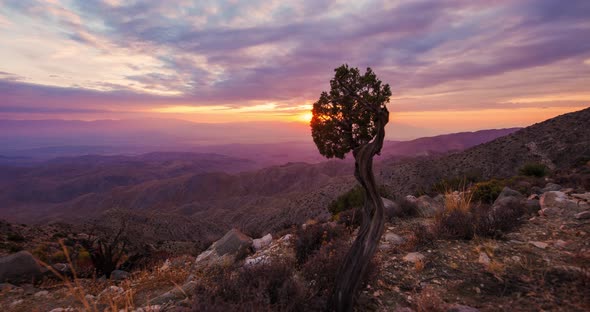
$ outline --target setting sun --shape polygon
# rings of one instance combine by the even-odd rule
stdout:
[[[297,120],[303,122],[307,122],[308,124],[311,120],[313,116],[311,112],[307,112],[297,116]]]

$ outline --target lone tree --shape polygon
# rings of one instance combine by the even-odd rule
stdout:
[[[348,152],[352,151],[355,161],[355,176],[365,191],[365,200],[362,212],[362,223],[357,236],[338,273],[328,309],[338,311],[351,311],[362,281],[376,249],[384,228],[384,209],[382,200],[377,189],[372,167],[374,156],[380,153],[383,144],[385,132],[384,128],[390,118],[386,105],[391,95],[390,86],[381,82],[369,67],[362,76],[357,68],[350,68],[346,64],[335,69],[335,76],[330,82],[331,89],[329,93],[323,92],[317,102],[313,105],[311,125],[313,139],[320,153],[327,158],[344,158]]]

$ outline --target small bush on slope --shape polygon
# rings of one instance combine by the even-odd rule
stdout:
[[[472,189],[472,196],[473,201],[485,203],[490,204],[494,202],[497,198],[501,192],[505,185],[505,183],[498,180],[493,179],[488,181],[476,183]]]
[[[475,235],[489,237],[498,237],[505,233],[510,231],[520,224],[520,218],[525,212],[525,206],[515,203],[493,209],[488,205],[479,205],[474,207],[471,202],[471,195],[465,192],[457,194],[446,194],[445,199],[445,210],[435,217],[435,224],[436,232],[442,237],[453,239],[472,239]]]
[[[309,224],[304,228],[302,227],[297,230],[294,236],[294,244],[297,263],[301,265],[306,262],[309,256],[321,248],[322,245],[328,243],[336,238],[340,237],[344,234],[344,230],[342,226],[334,226],[319,224]]]
[[[527,163],[519,170],[520,174],[527,176],[541,177],[546,176],[549,172],[548,168],[543,164],[539,163]]]

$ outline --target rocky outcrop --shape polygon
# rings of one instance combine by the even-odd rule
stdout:
[[[427,195],[423,195],[418,197],[415,202],[417,206],[418,210],[418,215],[426,218],[433,217],[438,213],[444,211],[444,202],[438,199],[432,198]]]
[[[8,282],[12,283],[31,282],[39,279],[46,270],[40,266],[31,254],[26,251],[21,251],[16,253],[0,258],[0,283]]]
[[[569,199],[567,195],[560,191],[549,191],[542,194],[540,198],[540,203],[541,209],[539,213],[545,216],[553,216],[558,214],[565,210],[576,209],[578,204],[574,201]]]
[[[252,244],[252,238],[244,234],[237,229],[233,229],[228,232],[220,239],[212,244],[209,248],[198,256],[195,263],[196,266],[204,266],[214,264],[230,264],[240,259],[242,259],[251,252]]]
[[[252,245],[255,251],[257,251],[271,244],[272,240],[272,236],[270,233],[258,239],[254,239]]]

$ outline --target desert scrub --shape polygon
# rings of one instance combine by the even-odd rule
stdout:
[[[519,169],[520,174],[527,176],[539,177],[543,177],[547,175],[548,175],[549,171],[547,167],[544,164],[540,163],[528,163]]]
[[[488,203],[489,204],[493,203],[497,198],[501,192],[505,185],[505,182],[493,179],[488,181],[476,183],[472,188],[472,200],[476,202]]]
[[[343,236],[344,232],[344,228],[340,225],[335,226],[319,224],[310,224],[304,227],[300,227],[296,232],[293,238],[294,242],[295,252],[297,261],[300,265],[306,262],[309,256],[319,250],[323,244],[329,243],[331,241]]]

